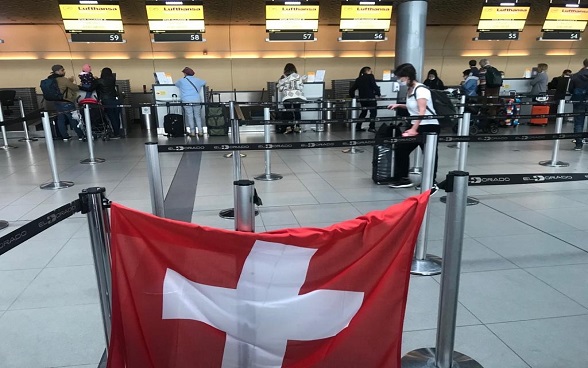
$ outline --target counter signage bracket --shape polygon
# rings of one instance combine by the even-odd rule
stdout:
[[[543,32],[543,36],[536,39],[539,41],[578,41],[582,40],[581,33],[583,32],[579,31],[548,31]]]
[[[122,39],[122,34],[118,33],[71,33],[71,42],[73,43],[77,42],[96,43],[126,43],[126,40]]]
[[[471,40],[476,41],[515,41],[519,39],[519,31],[506,31],[504,32],[480,32],[478,37],[475,37]]]

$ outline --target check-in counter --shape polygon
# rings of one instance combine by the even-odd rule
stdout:
[[[301,108],[322,108],[322,100],[324,99],[325,89],[325,82],[304,82],[303,92],[308,102],[301,104]],[[301,120],[322,120],[322,111],[301,111]],[[283,108],[281,101],[283,96],[282,93],[278,91],[274,95],[280,103],[278,107]],[[277,84],[275,84],[276,88],[277,90]]]
[[[500,96],[510,96],[512,91],[516,92],[517,95],[530,94],[532,89],[531,82],[532,79],[528,78],[503,78],[503,85],[500,89]]]

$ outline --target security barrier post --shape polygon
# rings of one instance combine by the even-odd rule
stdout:
[[[551,160],[541,161],[540,160],[539,165],[543,166],[556,167],[568,167],[569,163],[561,161],[558,161],[558,154],[560,141],[556,139],[554,141]],[[563,121],[563,117],[559,116],[556,119],[556,125],[555,134],[561,134],[562,130]],[[559,101],[557,112],[559,114],[563,114],[565,110],[565,100],[563,99]],[[575,138],[578,139],[583,139],[581,138]]]
[[[238,144],[240,140],[239,133],[238,121],[235,115],[235,102],[230,100],[229,105],[229,112],[231,128],[231,139],[233,144]],[[230,152],[224,155],[225,158],[229,158],[233,157],[234,152]],[[247,155],[243,153],[239,153],[240,157],[246,157]],[[236,130],[235,127],[235,122],[236,124]],[[237,180],[239,179],[234,179]]]
[[[265,161],[265,173],[254,177],[256,180],[269,181],[281,180],[284,176],[277,174],[271,172],[271,150],[267,149],[264,151]],[[264,110],[264,142],[269,146],[271,141],[270,136],[270,110],[267,106]]]
[[[233,182],[234,188],[234,212],[235,230],[245,232],[255,232],[255,220],[254,197],[254,182],[250,180],[238,180]]]
[[[147,142],[145,145],[146,156],[148,175],[149,185],[151,197],[152,210],[152,214],[163,218],[165,217],[164,202],[164,194],[159,157],[158,146],[157,142]]]
[[[459,116],[460,114],[460,118],[458,119],[457,128],[457,133],[458,135],[462,135],[462,127],[464,123],[463,118],[465,112],[466,96],[467,95],[462,95],[460,99],[460,105],[458,111]],[[447,146],[450,148],[460,148],[459,144],[454,143]]]
[[[22,100],[23,99],[19,99],[18,102],[19,102],[19,106],[21,118],[23,118],[23,123],[22,121],[25,138],[19,139],[19,141],[38,141],[38,139],[33,137],[30,137],[26,120],[24,120],[26,116]]]
[[[357,119],[358,118],[357,103],[357,99],[353,98],[351,102],[351,120],[353,121]],[[343,153],[348,153],[353,154],[365,152],[363,151],[365,150],[357,148],[353,145],[352,147],[348,149],[342,150]],[[356,140],[356,127],[353,125],[359,123],[351,123],[351,140],[354,141]]]
[[[443,258],[437,329],[436,348],[422,348],[410,352],[402,358],[401,368],[483,368],[480,364],[468,356],[454,351],[456,323],[461,263],[465,222],[465,214],[469,173],[461,171],[453,171],[448,174],[446,191],[448,195],[446,213]]]
[[[6,129],[4,125],[2,125],[1,128],[2,135],[3,141],[3,146],[0,146],[0,149],[8,150],[17,148],[17,147],[9,145],[8,143]],[[0,105],[0,123],[4,123],[4,119],[1,102]]]
[[[86,129],[86,135],[89,153],[90,157],[87,159],[81,160],[80,163],[85,164],[91,164],[102,163],[106,161],[106,160],[102,158],[98,158],[94,157],[93,138],[91,121],[90,108],[89,104],[84,104],[84,118]]]
[[[109,345],[111,334],[112,302],[111,298],[112,284],[111,280],[110,233],[110,221],[108,212],[105,208],[105,188],[88,188],[82,192],[81,196],[87,196],[88,211],[87,216],[97,281],[104,327],[106,345]]]
[[[42,120],[49,160],[50,167],[52,172],[53,180],[52,182],[45,183],[39,186],[42,189],[61,189],[70,187],[74,185],[74,182],[68,181],[60,181],[56,166],[55,151],[53,142],[53,138],[51,130],[50,121],[48,112],[42,112]]]
[[[427,254],[428,221],[429,217],[428,207],[425,212],[419,233],[415,253],[411,268],[411,273],[414,274],[427,276],[436,275],[441,272],[441,259],[437,256]],[[425,139],[423,169],[423,173],[421,183],[421,194],[431,189],[433,185],[433,181],[435,158],[437,147],[437,134],[433,133],[424,133]]]

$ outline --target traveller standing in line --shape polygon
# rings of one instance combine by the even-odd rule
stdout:
[[[498,109],[496,105],[499,101],[499,97],[500,89],[503,83],[502,76],[500,72],[494,67],[490,63],[488,59],[481,59],[479,62],[480,67],[479,78],[478,95],[485,97],[480,101],[483,103],[485,102],[489,104],[486,109],[485,115],[490,116],[496,116]]]
[[[78,136],[79,141],[84,139],[84,133],[78,126],[78,121],[72,116],[72,112],[76,110],[75,102],[77,97],[77,92],[79,91],[79,87],[73,83],[73,76],[68,78],[65,77],[65,70],[63,66],[58,64],[52,66],[52,74],[47,78],[56,78],[59,89],[63,96],[63,101],[54,101],[55,108],[58,112],[57,123],[57,127],[61,138],[65,141],[69,141],[71,138],[67,130],[66,120]]]
[[[469,66],[471,74],[476,77],[479,77],[479,69],[475,66],[477,65],[477,61],[475,60],[470,60],[469,62]]]
[[[198,105],[183,106],[186,120],[190,129],[189,135],[193,138],[196,134],[195,123],[198,128],[198,136],[200,137],[204,136],[202,118],[201,114],[203,106],[198,104],[204,102],[204,100],[200,93],[203,88],[206,84],[206,81],[194,76],[195,74],[194,70],[186,66],[182,71],[184,77],[178,80],[175,84],[180,90],[181,94],[181,101],[184,103],[194,103]]]
[[[469,97],[473,97],[477,96],[477,90],[479,78],[476,76],[474,76],[470,69],[463,70],[463,75],[464,81],[462,82],[460,87],[461,93]]]
[[[432,70],[429,70],[427,79],[424,81],[424,85],[428,87],[430,89],[440,90],[444,90],[445,88],[444,84],[440,78],[439,78],[436,70],[434,69],[430,69]]]
[[[377,116],[377,103],[374,99],[381,96],[380,88],[376,83],[375,78],[370,67],[366,66],[361,69],[358,77],[355,81],[350,89],[349,94],[350,98],[354,98],[357,90],[359,91],[359,99],[373,99],[368,101],[360,101],[361,106],[365,108],[372,108],[369,110],[362,110],[359,115],[359,119],[364,119],[369,111],[370,115],[369,118],[374,120]],[[375,133],[375,122],[370,120],[368,131]],[[362,123],[356,123],[356,131],[365,131],[361,128]]]
[[[86,92],[85,98],[91,98],[94,86],[95,79],[92,73],[92,69],[89,64],[84,64],[82,67],[82,71],[78,75],[80,82],[80,89]]]
[[[303,91],[304,84],[303,81],[305,78],[299,75],[296,68],[293,63],[287,63],[284,68],[283,74],[278,82],[278,90],[283,94],[282,102],[285,109],[292,109],[299,108],[300,104],[307,101]],[[291,112],[282,112],[282,119],[301,121],[301,115],[300,111],[295,111]],[[298,124],[293,125],[295,126],[287,126],[283,134],[288,134],[292,132],[300,132],[300,128]]]
[[[406,63],[397,67],[394,72],[400,83],[408,86],[406,104],[390,104],[387,109],[396,109],[400,108],[407,109],[411,116],[415,116],[436,115],[430,90],[416,80],[416,70],[412,64]],[[424,143],[411,143],[409,144],[398,144],[396,148],[393,182],[389,185],[392,188],[405,188],[413,186],[413,184],[408,177],[410,154],[415,148],[419,147],[424,148]],[[439,120],[435,119],[425,119],[421,120],[411,120],[411,128],[402,133],[402,137],[411,137],[430,132],[439,134],[440,130]],[[435,179],[437,171],[437,152],[436,150],[433,178]]]
[[[104,107],[105,112],[110,122],[113,129],[113,135],[111,139],[121,139],[121,132],[120,109],[118,106],[118,93],[116,85],[116,79],[111,69],[107,67],[101,70],[100,78],[95,81],[95,88],[98,99]]]
[[[544,63],[540,63],[537,67],[538,72],[536,76],[530,81],[532,87],[531,94],[535,96],[542,94],[546,94],[547,90],[548,81],[548,77],[546,72],[548,68],[548,65]]]
[[[573,102],[573,112],[581,115],[574,117],[574,133],[584,133],[584,123],[585,117],[588,112],[588,58],[583,60],[583,69],[572,75],[569,88],[571,93],[571,99]],[[575,146],[574,150],[581,151],[583,147],[583,139],[575,139]]]
[[[565,99],[567,93],[569,89],[569,85],[571,80],[572,71],[569,69],[565,69],[561,76],[555,77],[548,83],[547,88],[548,90],[552,90],[555,102],[555,103],[550,106],[550,114],[557,114],[558,105],[560,100]],[[556,118],[550,118],[551,122],[555,122]]]

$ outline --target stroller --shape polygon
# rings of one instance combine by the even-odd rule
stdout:
[[[111,124],[104,111],[104,107],[94,98],[84,98],[79,101],[80,110],[79,113],[83,119],[79,119],[81,126],[77,125],[86,133],[86,129],[84,121],[85,116],[84,111],[85,105],[89,105],[90,116],[92,131],[92,139],[101,139],[104,141],[110,140],[113,132]]]

